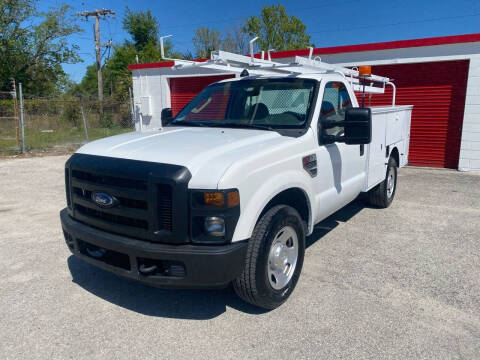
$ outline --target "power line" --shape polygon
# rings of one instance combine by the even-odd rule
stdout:
[[[309,34],[324,33],[344,31],[352,31],[361,29],[372,28],[378,28],[390,26],[396,26],[400,25],[413,24],[445,20],[473,17],[480,16],[480,12],[475,14],[461,15],[458,16],[442,17],[426,19],[401,22],[382,24],[377,24],[354,27],[342,28],[333,29],[318,31],[309,32]]]
[[[161,27],[161,29],[187,28],[188,27],[202,25],[206,24],[229,23],[233,21],[240,21],[251,16],[243,16],[245,17],[230,18],[221,20],[217,20],[205,21],[197,23],[192,23],[176,25]],[[358,3],[360,0],[350,0],[343,2],[339,3],[335,2],[326,2],[322,4],[315,6],[306,7],[294,9],[291,9],[292,12],[301,12],[307,10],[322,9],[327,7],[336,6],[346,5],[352,3]]]

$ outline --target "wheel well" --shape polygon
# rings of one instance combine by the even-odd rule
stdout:
[[[307,197],[304,191],[299,188],[291,188],[281,192],[271,199],[268,203],[264,208],[257,221],[265,214],[268,210],[277,205],[287,205],[292,207],[296,209],[299,213],[302,219],[308,227],[309,223],[310,205]]]
[[[391,158],[392,157],[396,160],[397,166],[400,166],[400,162],[398,149],[396,148],[397,147],[393,148],[390,154]]]

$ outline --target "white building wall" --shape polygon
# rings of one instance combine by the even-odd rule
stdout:
[[[469,59],[474,54],[479,52],[478,43],[464,43],[460,44],[456,44],[429,46],[408,48],[368,51],[352,52],[333,54],[327,54],[319,55],[322,61],[333,64],[338,64],[344,66],[373,65],[420,62],[431,61],[441,61],[465,59]],[[287,63],[294,61],[294,57],[287,57],[273,60]]]
[[[135,121],[135,127],[137,131],[155,129],[161,128],[161,112],[164,107],[165,99],[165,91],[163,88],[165,85],[165,80],[161,74],[160,69],[153,68],[155,69],[148,69],[134,70],[132,76],[133,86]],[[142,97],[149,97],[150,108],[148,112],[146,108],[142,108]]]
[[[135,123],[135,130],[140,131],[158,130],[162,128],[161,119],[161,113],[163,109],[171,107],[170,89],[169,78],[192,77],[192,69],[182,69],[174,70],[167,68],[136,69],[132,71],[133,93],[134,101]],[[199,68],[194,70],[196,76],[224,75],[227,73],[209,69]],[[147,114],[143,113],[141,97],[150,97],[151,114]]]
[[[471,58],[470,62],[468,82],[467,85],[466,100],[463,125],[462,130],[462,138],[459,162],[459,170],[464,171],[470,171],[475,170],[480,171],[480,55],[476,55]]]

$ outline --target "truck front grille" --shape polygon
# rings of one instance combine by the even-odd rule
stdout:
[[[101,185],[109,185],[117,187],[132,189],[144,190],[148,190],[147,182],[145,181],[112,176],[107,175],[103,175],[89,172],[77,170],[72,170],[72,177],[89,182]]]
[[[173,216],[172,207],[173,209],[172,202],[172,188],[168,185],[162,184],[158,186],[158,209],[159,219],[161,223],[163,229],[170,231],[173,231]]]
[[[148,208],[148,202],[144,200],[140,200],[122,197],[117,197],[117,198],[122,206],[130,208],[142,209],[147,210]],[[92,195],[93,191],[82,189],[84,188],[78,187],[73,187],[73,191],[76,196],[78,196],[87,200],[91,200]]]
[[[155,240],[155,231],[162,230],[173,231],[172,208],[172,190],[169,184],[156,184],[157,201],[150,194],[148,180],[134,179],[109,175],[96,172],[72,169],[71,174],[71,195],[74,217],[86,224],[114,233],[149,240]],[[93,192],[103,192],[118,199],[118,204],[110,208],[99,207],[92,199]]]
[[[75,210],[80,213],[84,216],[103,220],[110,223],[145,229],[149,230],[148,229],[148,222],[145,220],[128,217],[112,214],[107,212],[85,207],[79,204],[75,204]]]
[[[75,154],[67,161],[65,175],[68,206],[70,216],[78,221],[106,232],[147,241],[177,244],[190,242],[189,227],[189,199],[188,185],[191,175],[187,168],[177,165],[83,154]],[[108,203],[100,203],[102,198]],[[101,194],[92,196],[96,193],[105,193]],[[111,196],[113,202],[109,202]]]

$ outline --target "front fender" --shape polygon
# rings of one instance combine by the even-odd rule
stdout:
[[[263,177],[262,181],[257,181],[253,178],[249,176],[248,184],[240,188],[241,200],[241,212],[239,220],[236,227],[232,241],[238,241],[248,239],[252,236],[253,231],[261,213],[267,204],[277,195],[283,191],[292,188],[298,188],[304,192],[308,202],[309,214],[308,229],[307,234],[310,234],[313,228],[314,208],[311,203],[314,194],[311,177],[302,169],[301,171],[297,170],[286,171],[269,178]],[[248,199],[245,203],[243,199]]]

